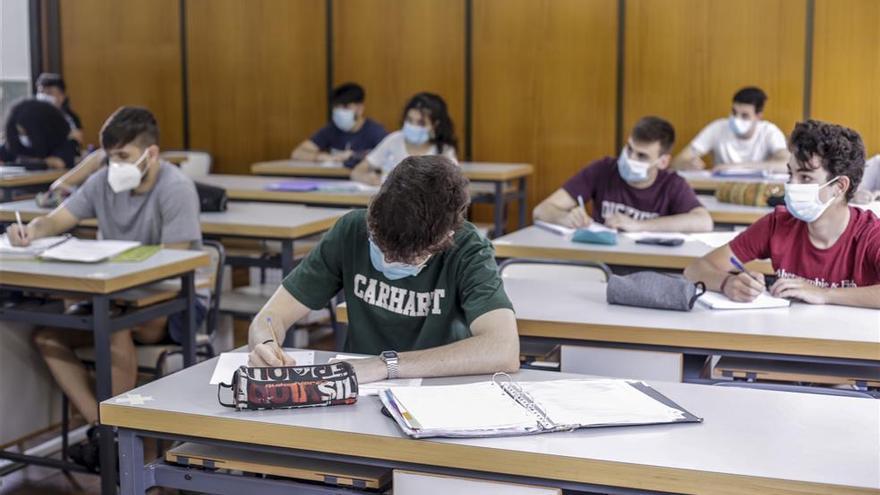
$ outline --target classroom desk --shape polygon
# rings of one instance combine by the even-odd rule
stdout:
[[[526,224],[527,179],[533,174],[534,168],[531,164],[518,163],[460,162],[463,173],[472,183],[471,193],[475,202],[483,202],[482,197],[488,197],[493,204],[495,235],[503,234],[504,222],[504,214],[508,203],[515,200],[519,201],[518,218],[520,228]],[[252,164],[251,169],[252,174],[261,175],[347,179],[351,170],[335,162],[326,163],[289,160],[277,160]],[[513,181],[518,181],[518,187],[512,189],[507,185]],[[486,182],[489,188],[481,187]]]
[[[637,244],[632,240],[623,235],[618,236],[618,244],[613,246],[596,244],[576,243],[567,238],[538,227],[532,226],[492,240],[498,258],[517,258],[565,261],[600,261],[610,265],[632,267],[682,270],[695,260],[714,249],[700,241],[687,241],[680,246],[670,247]],[[749,268],[768,274],[774,273],[768,260],[749,262]]]
[[[743,177],[720,177],[714,176],[710,170],[699,170],[697,171],[677,171],[678,175],[682,176],[696,192],[706,194],[713,194],[722,184],[735,182],[742,183],[744,182],[755,183],[767,182],[772,183],[785,183],[789,177],[785,174],[778,174],[765,178]]]
[[[232,237],[259,240],[276,240],[281,242],[281,268],[285,274],[292,270],[294,263],[294,244],[296,240],[326,231],[348,211],[336,208],[319,208],[293,204],[281,204],[254,202],[230,202],[226,212],[200,212],[200,223],[203,236]],[[23,221],[29,221],[38,216],[46,214],[52,210],[39,207],[33,200],[23,200],[0,204],[0,222],[14,222],[16,209],[20,212]],[[93,219],[82,221],[81,226],[96,227],[98,223]]]
[[[722,202],[710,195],[699,195],[698,199],[709,212],[713,220],[716,224],[737,225],[750,225],[762,217],[772,212],[774,207],[753,206],[742,205]]]
[[[101,401],[111,397],[110,348],[110,334],[156,318],[182,312],[186,313],[187,331],[183,346],[184,363],[186,367],[195,363],[195,312],[193,308],[195,296],[194,278],[196,269],[209,263],[209,255],[196,251],[162,249],[145,261],[135,262],[70,263],[0,258],[0,289],[33,291],[68,297],[90,300],[92,304],[91,315],[71,315],[43,312],[40,308],[27,305],[0,306],[0,320],[21,321],[39,325],[70,329],[92,331],[94,335],[96,379],[96,397]],[[178,276],[181,280],[182,292],[178,297],[149,307],[126,312],[118,316],[110,316],[110,301],[121,292]],[[115,493],[114,447],[112,430],[104,427],[101,432],[101,452],[102,494],[107,495]],[[68,463],[1,451],[0,457],[16,461],[67,469]]]
[[[0,202],[12,201],[15,197],[16,193],[34,192],[48,188],[49,185],[64,174],[68,170],[49,170],[37,171],[9,172],[8,167],[0,166]]]
[[[394,422],[381,414],[378,397],[360,397],[355,405],[293,410],[238,412],[218,405],[216,387],[208,385],[214,359],[150,383],[101,404],[102,422],[119,428],[121,491],[123,495],[143,494],[151,485],[215,493],[265,493],[339,493],[340,489],[287,480],[240,476],[178,466],[159,459],[144,466],[143,438],[152,437],[270,452],[425,472],[620,494],[667,492],[695,494],[752,494],[783,493],[846,494],[880,493],[879,400],[676,383],[652,382],[652,386],[705,421],[698,424],[600,428],[529,436],[476,439],[408,439]],[[513,377],[518,380],[531,381],[579,377],[553,372],[522,370]],[[424,386],[487,380],[488,376],[425,380]],[[325,362],[333,353],[316,352],[316,362]]]

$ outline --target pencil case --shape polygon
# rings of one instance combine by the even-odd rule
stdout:
[[[611,304],[660,309],[684,311],[690,311],[699,297],[705,293],[705,286],[702,282],[692,283],[681,275],[642,271],[623,276],[611,275],[608,280],[606,292],[607,302]]]
[[[611,231],[595,231],[587,229],[577,229],[571,238],[574,242],[598,244],[611,245],[617,245],[617,232]]]
[[[218,383],[218,402],[223,406],[243,410],[283,409],[354,404],[357,400],[358,390],[357,377],[351,364],[343,362],[309,366],[258,367],[241,366],[233,375],[231,383]],[[232,403],[221,400],[221,392],[224,388],[232,391]]]

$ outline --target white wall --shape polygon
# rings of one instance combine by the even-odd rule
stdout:
[[[0,5],[0,80],[19,80],[30,81],[29,14],[28,10],[29,0],[1,0]]]

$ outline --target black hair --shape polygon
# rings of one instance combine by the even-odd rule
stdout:
[[[408,111],[412,109],[419,110],[432,123],[434,134],[430,142],[436,146],[438,154],[442,154],[447,146],[454,148],[457,146],[457,139],[454,132],[454,125],[448,113],[447,106],[443,98],[436,94],[427,92],[422,92],[413,96],[407,103],[404,109],[401,121],[401,127],[405,121]]]
[[[811,119],[796,124],[791,134],[789,147],[796,160],[800,170],[816,170],[809,160],[814,156],[820,157],[821,165],[832,177],[845,176],[850,179],[850,186],[846,193],[846,200],[851,200],[862,179],[865,166],[865,148],[862,140],[858,132],[852,129]]]
[[[435,254],[444,251],[453,245],[453,238],[448,233],[458,231],[464,221],[470,201],[468,181],[459,166],[446,157],[440,155],[408,156],[394,168],[368,207],[367,222],[371,237],[389,261],[412,263],[419,257],[427,253]]]
[[[363,103],[365,100],[365,90],[358,84],[350,82],[334,88],[331,97],[331,106],[342,106],[354,103]]]
[[[68,140],[71,131],[70,126],[59,109],[50,103],[34,99],[24,99],[12,105],[7,115],[5,123],[5,132],[6,146],[13,154],[41,158],[46,158]],[[23,127],[31,145],[30,147],[25,147],[20,141],[17,126]]]
[[[631,136],[634,140],[640,143],[648,143],[659,142],[661,155],[669,153],[674,145],[675,139],[675,130],[671,123],[666,120],[656,116],[647,116],[640,119],[633,128]]]
[[[62,91],[66,92],[66,85],[64,79],[58,74],[45,72],[40,74],[36,81],[36,86],[39,90],[40,87],[57,87]]]
[[[766,93],[762,89],[752,86],[743,88],[736,92],[733,98],[733,103],[747,104],[754,105],[756,113],[762,113],[767,97]]]
[[[151,145],[159,143],[159,134],[157,121],[152,113],[147,108],[128,106],[123,106],[116,110],[105,122],[100,132],[101,147],[106,151],[121,147],[133,142],[141,148],[145,148]]]

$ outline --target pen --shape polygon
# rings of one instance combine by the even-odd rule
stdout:
[[[26,238],[26,231],[24,226],[22,222],[20,214],[18,210],[16,210],[15,213],[16,220],[20,230],[20,234],[22,238]]]
[[[744,273],[748,275],[752,278],[760,283],[761,281],[751,275],[741,263],[733,255],[730,259],[731,264],[737,269]]]
[[[578,195],[577,199],[579,207],[582,209],[585,209],[585,206],[584,201],[582,195]]]

